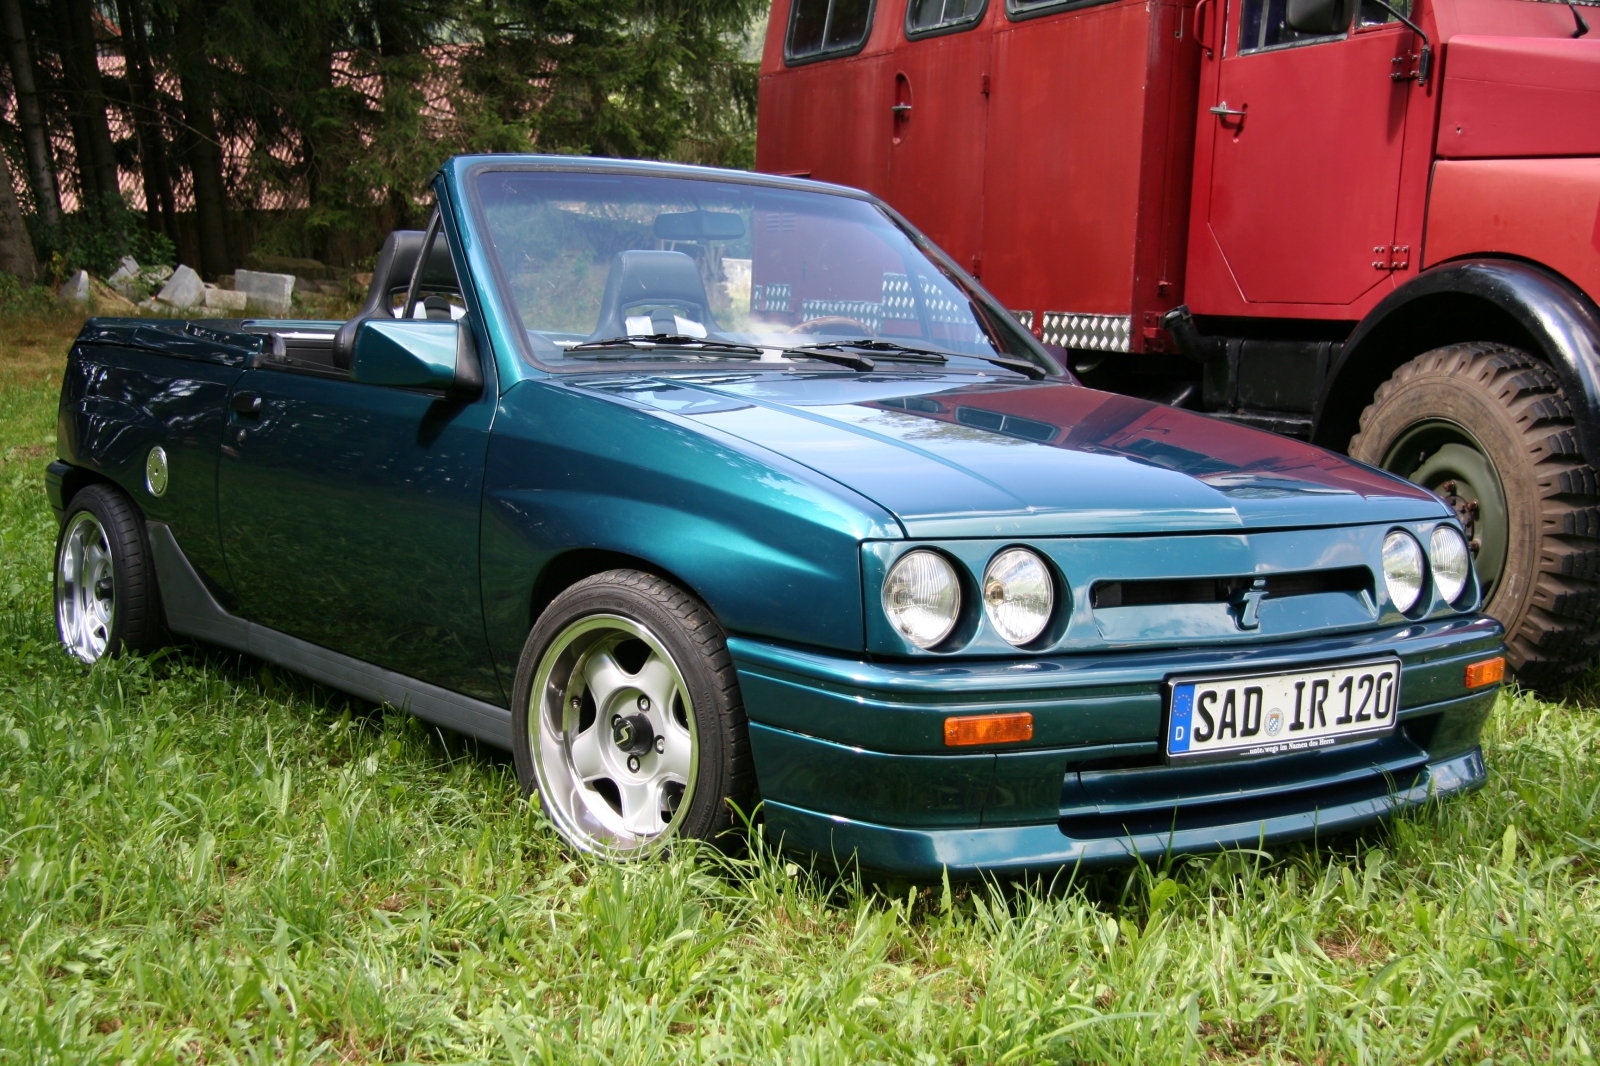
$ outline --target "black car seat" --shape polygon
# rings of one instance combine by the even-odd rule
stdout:
[[[598,325],[589,340],[600,340],[629,336],[626,320],[630,309],[642,309],[648,305],[653,312],[651,333],[679,333],[672,319],[674,313],[699,324],[710,333],[716,329],[700,268],[693,257],[678,251],[626,250],[614,256],[604,291]]]
[[[337,330],[333,344],[333,364],[346,372],[350,367],[355,339],[362,322],[375,318],[392,318],[394,298],[408,290],[426,235],[424,230],[398,230],[390,233],[381,248],[366,299],[360,311]],[[419,294],[460,294],[459,284],[446,240],[442,232],[436,239],[419,283]],[[436,308],[422,300],[430,318],[436,317]]]

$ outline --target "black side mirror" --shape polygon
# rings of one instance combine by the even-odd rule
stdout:
[[[1333,35],[1347,32],[1353,22],[1357,0],[1287,0],[1286,19],[1288,27],[1300,33],[1320,35]]]

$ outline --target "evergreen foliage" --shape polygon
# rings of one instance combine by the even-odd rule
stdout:
[[[0,0],[0,33],[14,120],[0,122],[0,142],[28,194],[23,201],[40,259],[103,270],[123,254],[161,256],[162,245],[140,244],[124,225],[123,193],[144,192],[146,226],[209,277],[236,268],[249,248],[351,265],[372,252],[388,229],[421,222],[428,178],[445,157],[463,151],[523,151],[675,159],[738,167],[753,165],[757,68],[745,47],[766,7],[758,0]],[[108,231],[90,243],[89,230]]]
[[[124,256],[131,256],[144,266],[174,265],[177,254],[172,241],[165,233],[150,228],[141,214],[129,210],[121,196],[107,197],[100,210],[82,210],[61,215],[55,224],[48,223],[37,213],[28,218],[30,234],[36,254],[46,267],[46,276],[57,282],[63,281],[82,268],[101,277],[108,277],[115,271]]]

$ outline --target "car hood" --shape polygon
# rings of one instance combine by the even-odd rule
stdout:
[[[911,537],[1095,534],[1277,528],[1423,519],[1451,513],[1436,497],[1415,485],[1309,444],[1184,410],[1058,381],[1013,384],[965,375],[786,373],[589,380],[587,386],[772,450],[851,488],[894,514]]]

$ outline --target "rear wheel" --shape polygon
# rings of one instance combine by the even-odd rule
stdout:
[[[128,651],[139,653],[153,650],[161,644],[161,620],[155,577],[141,515],[123,493],[111,486],[97,483],[78,492],[69,503],[57,545],[54,582],[58,634],[68,652],[87,663]]]
[[[1361,417],[1359,433],[1350,441],[1349,455],[1405,477],[1439,494],[1455,509],[1466,530],[1484,590],[1484,609],[1506,625],[1511,661],[1524,685],[1546,690],[1578,674],[1595,653],[1600,632],[1600,477],[1579,451],[1571,411],[1551,370],[1525,352],[1495,343],[1467,343],[1435,349],[1401,366],[1379,389]]]
[[[747,729],[734,670],[721,628],[702,603],[665,580],[639,571],[617,570],[590,577],[563,591],[541,615],[524,647],[513,692],[513,755],[525,794],[539,793],[544,809],[562,836],[576,848],[617,858],[645,857],[675,838],[716,839],[734,828],[736,807],[748,813],[754,782]]]

